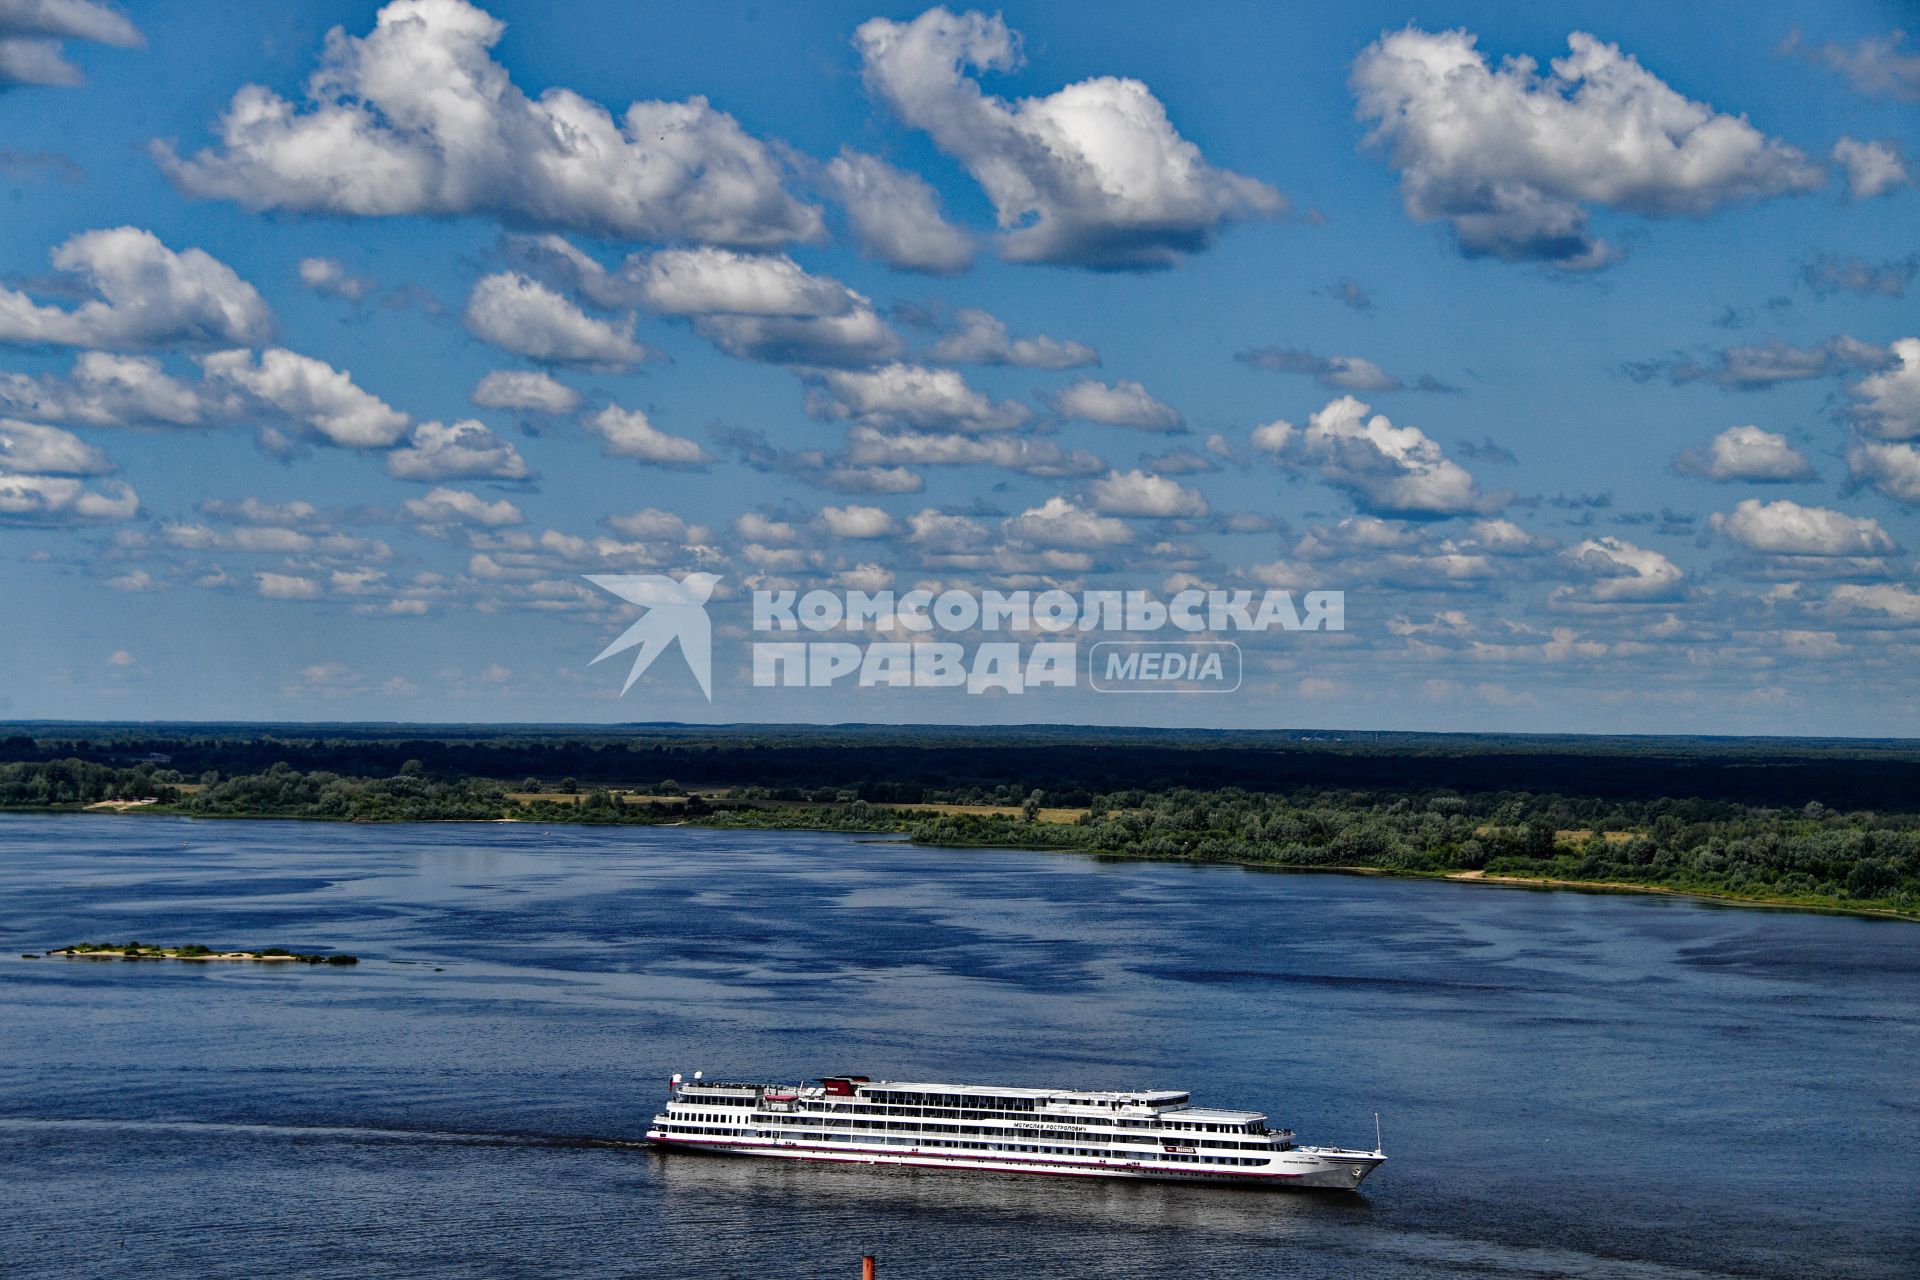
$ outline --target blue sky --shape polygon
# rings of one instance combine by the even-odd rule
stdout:
[[[1012,6],[992,13],[851,5],[663,7],[419,1],[212,7],[0,1],[0,592],[0,716],[199,719],[1072,721],[1303,727],[1910,735],[1920,726],[1920,519],[1920,247],[1912,172],[1920,157],[1920,44],[1897,35],[1908,5],[1749,6],[1734,27],[1671,5],[1209,6]],[[920,690],[755,690],[747,678],[747,592],[846,589],[1342,589],[1348,630],[1252,642],[1239,695],[1114,699],[1082,689],[975,698]],[[716,573],[714,700],[668,662],[619,697],[623,672],[587,661],[637,613],[581,575]]]

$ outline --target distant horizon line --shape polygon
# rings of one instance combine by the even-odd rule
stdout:
[[[1882,735],[1597,732],[1574,730],[1434,730],[1346,727],[1303,727],[1153,726],[1055,722],[981,723],[857,721],[738,721],[716,722],[664,720],[614,721],[498,721],[170,719],[0,718],[0,733],[43,727],[142,728],[465,729],[616,732],[643,729],[700,730],[939,731],[973,734],[1038,731],[1128,735],[1218,735],[1248,737],[1346,735],[1387,738],[1574,739],[1593,741],[1712,741],[1920,745],[1920,738]]]

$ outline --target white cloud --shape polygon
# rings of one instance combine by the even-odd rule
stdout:
[[[606,517],[605,523],[619,533],[643,541],[670,541],[703,540],[698,537],[692,537],[692,533],[683,518],[671,512],[649,506],[636,512]]]
[[[1051,95],[1012,102],[985,94],[967,71],[1011,71],[1021,63],[1017,38],[1000,17],[932,8],[908,24],[874,17],[854,34],[868,86],[904,123],[928,132],[938,146],[963,164],[993,202],[1003,234],[1002,250],[1007,259],[1111,269],[1163,268],[1208,245],[1222,227],[1241,218],[1276,215],[1287,206],[1278,192],[1261,182],[1213,167],[1172,125],[1161,102],[1138,80],[1104,76],[1075,83]]]
[[[1412,516],[1452,515],[1485,509],[1495,501],[1481,492],[1468,472],[1446,457],[1440,446],[1416,427],[1395,427],[1385,415],[1369,415],[1369,406],[1349,395],[1331,401],[1311,417],[1305,431],[1294,432],[1284,423],[1272,423],[1256,431],[1256,443],[1294,464],[1313,467],[1328,482],[1349,492],[1363,508],[1381,514]]]
[[[473,288],[465,315],[465,325],[475,336],[498,347],[538,361],[577,365],[609,371],[622,371],[645,360],[650,352],[632,337],[633,318],[628,317],[620,326],[591,316],[557,292],[519,273],[499,273],[482,278]]]
[[[904,347],[899,337],[862,299],[863,306],[846,314],[811,317],[740,315],[709,315],[693,320],[694,330],[727,353],[743,360],[795,365],[869,366],[898,357]]]
[[[304,576],[262,571],[254,574],[258,593],[262,596],[272,599],[307,600],[318,598],[321,592],[318,582]],[[318,668],[308,668],[310,673]]]
[[[476,406],[560,415],[573,412],[581,403],[580,393],[542,372],[495,370],[484,376],[469,395]]]
[[[787,255],[745,254],[711,247],[663,250],[633,263],[630,273],[642,300],[657,311],[675,315],[699,315],[723,313],[798,317],[846,314],[865,301],[838,281],[809,274]]]
[[[946,276],[963,271],[971,264],[973,249],[970,237],[943,218],[935,190],[919,176],[895,168],[879,158],[843,147],[838,157],[827,165],[825,178],[831,192],[845,208],[854,239],[863,254],[899,269]]]
[[[1573,593],[1562,598],[1587,600],[1597,603],[1647,602],[1672,599],[1678,594],[1685,576],[1682,570],[1660,552],[1642,547],[1615,537],[1607,536],[1582,542],[1564,554],[1572,567],[1590,579],[1583,596]]]
[[[1675,460],[1675,468],[1683,474],[1696,475],[1716,481],[1786,482],[1810,478],[1814,474],[1810,462],[1781,435],[1750,425],[1730,427],[1714,437],[1703,450],[1685,450]]]
[[[130,668],[137,665],[137,659],[127,650],[121,649],[115,651],[107,660],[107,665],[119,668]]]
[[[105,454],[69,432],[53,427],[0,417],[0,474],[20,474],[99,475],[116,469]]]
[[[1014,429],[1028,420],[1031,411],[1014,401],[993,402],[954,371],[896,362],[871,371],[817,370],[810,376],[816,385],[809,397],[809,409],[818,416],[846,417],[870,426],[899,426],[974,434]]]
[[[351,302],[361,302],[378,288],[377,282],[368,276],[351,273],[339,260],[329,257],[308,257],[298,263],[298,274],[303,284],[313,291],[324,296],[338,297]]]
[[[1329,389],[1363,392],[1395,391],[1408,389],[1408,384],[1383,369],[1378,363],[1364,357],[1340,355],[1322,356],[1304,349],[1275,346],[1248,350],[1237,354],[1235,358],[1251,367],[1270,371],[1307,374]],[[1412,389],[1424,391],[1455,392],[1459,389],[1428,375],[1422,375],[1412,385]]]
[[[1569,35],[1569,55],[1553,60],[1547,77],[1530,57],[1512,57],[1493,69],[1466,30],[1431,33],[1410,27],[1381,36],[1355,60],[1350,79],[1360,119],[1374,124],[1367,142],[1383,148],[1400,177],[1407,214],[1421,221],[1444,219],[1452,225],[1462,252],[1583,270],[1603,266],[1621,256],[1618,247],[1589,233],[1587,205],[1606,206],[1646,216],[1700,215],[1726,203],[1816,189],[1827,180],[1821,169],[1799,150],[1760,133],[1744,117],[1721,114],[1676,92],[1616,46],[1579,31]]]
[[[1073,550],[1087,550],[1121,545],[1132,541],[1132,532],[1123,521],[1085,511],[1067,499],[1056,494],[1042,504],[1006,521],[1005,528],[1010,537],[1027,544]]]
[[[1884,439],[1905,439],[1920,437],[1920,338],[1902,338],[1889,345],[1896,364],[1863,378],[1849,388],[1849,392],[1858,402],[1851,413],[1864,431]]]
[[[708,247],[660,251],[643,260],[631,258],[619,274],[648,306],[667,314],[692,316],[696,331],[736,358],[787,364],[871,365],[898,356],[903,344],[862,295],[829,278],[811,275],[786,255],[755,255]]]
[[[1920,504],[1920,450],[1907,443],[1882,443],[1870,441],[1858,441],[1848,451],[1848,460],[1851,473],[1888,496],[1907,503]]]
[[[1746,548],[1771,555],[1838,557],[1877,557],[1897,550],[1892,538],[1871,518],[1850,516],[1825,508],[1803,506],[1787,499],[1767,503],[1755,498],[1741,501],[1731,514],[1713,513],[1710,526]]]
[[[1705,380],[1731,390],[1763,390],[1789,382],[1821,378],[1880,368],[1890,360],[1888,349],[1845,335],[1806,347],[1796,347],[1775,338],[1762,343],[1729,346],[1707,361],[1678,356],[1627,363],[1624,370],[1636,381],[1645,382],[1664,372],[1675,386]]]
[[[505,499],[489,502],[474,493],[449,487],[436,487],[422,497],[412,498],[402,504],[402,510],[409,518],[428,525],[471,524],[492,527],[521,524],[525,521],[522,512],[512,503]]]
[[[144,570],[136,568],[122,574],[104,580],[102,584],[113,590],[129,593],[137,593],[153,590],[157,585],[151,576]],[[126,651],[118,651],[110,661],[110,665],[123,666],[133,665],[130,655],[126,655],[128,660],[124,662],[117,661]]]
[[[1200,492],[1168,478],[1136,469],[1125,472],[1115,471],[1093,482],[1092,495],[1097,510],[1111,515],[1165,518],[1200,518],[1209,514],[1209,506]]]
[[[603,451],[609,456],[632,458],[650,464],[677,466],[699,466],[713,460],[696,441],[663,433],[653,426],[645,412],[609,405],[587,422],[588,430],[601,438]]]
[[[1053,441],[1005,435],[975,436],[956,433],[884,432],[871,427],[857,426],[848,431],[849,459],[855,464],[885,466],[984,465],[1044,478],[1093,475],[1109,469],[1098,456],[1084,450],[1066,450]]]
[[[1829,603],[1844,612],[1867,612],[1880,614],[1892,621],[1905,624],[1920,623],[1920,593],[1902,584],[1844,584],[1835,586],[1828,595]]]
[[[895,532],[897,527],[892,517],[882,508],[849,504],[843,507],[823,507],[820,517],[833,537],[848,539],[863,539],[883,537]]]
[[[1182,418],[1178,411],[1150,394],[1139,381],[1120,380],[1110,384],[1082,377],[1052,396],[1049,405],[1061,417],[1109,425],[1130,427],[1157,432],[1172,431],[1181,426]]]
[[[123,15],[96,0],[0,0],[0,89],[19,84],[71,87],[85,82],[81,71],[63,58],[63,39],[81,40],[121,47],[137,47],[145,44],[144,35]]]
[[[0,412],[52,421],[67,421],[88,426],[190,426],[200,424],[204,407],[197,391],[168,375],[156,358],[92,351],[79,353],[68,376],[44,375],[36,378],[14,373],[0,374]]]
[[[1841,169],[1845,177],[1849,196],[1855,200],[1871,199],[1910,184],[1911,179],[1898,149],[1893,143],[1882,141],[1861,141],[1843,135],[1832,148],[1832,159]]]
[[[155,157],[175,184],[190,196],[235,199],[247,207],[366,216],[487,214],[514,225],[573,229],[611,238],[702,241],[756,247],[820,238],[820,213],[787,193],[775,153],[700,96],[681,102],[635,101],[618,121],[603,107],[557,85],[530,99],[489,55],[505,24],[462,0],[396,0],[379,10],[374,30],[363,38],[332,31],[301,108],[259,84],[241,88],[219,123],[220,145],[182,160],[167,143],[155,143]]]
[[[1845,76],[1856,91],[1871,97],[1887,97],[1920,103],[1920,55],[1900,52],[1906,37],[1904,31],[1894,30],[1889,35],[1864,38],[1850,48],[1836,43],[1808,47],[1797,31],[1782,45],[1782,53],[1796,54],[1821,63]]]
[[[272,408],[291,421],[338,446],[356,448],[384,448],[394,444],[409,425],[409,417],[355,384],[349,375],[317,359],[279,348],[271,348],[255,356],[244,350],[217,352],[201,358],[206,380],[215,387],[236,390],[255,403]]]
[[[929,357],[942,362],[1016,366],[1055,370],[1098,364],[1101,358],[1093,348],[1081,342],[1047,337],[1012,338],[1005,323],[987,312],[975,309],[962,309],[955,314],[953,327],[928,351]]]
[[[1254,447],[1276,455],[1283,453],[1296,436],[1297,428],[1291,423],[1280,418],[1255,428],[1249,438]]]
[[[96,296],[71,310],[36,304],[24,292],[0,286],[0,342],[40,345],[141,347],[254,344],[268,339],[274,327],[272,313],[256,290],[223,263],[196,248],[175,254],[150,232],[127,226],[77,233],[49,255],[56,271],[78,277]]]
[[[433,421],[420,423],[414,428],[407,447],[395,449],[387,457],[386,468],[389,475],[402,480],[431,481],[460,477],[482,477],[498,479],[526,479],[531,473],[526,462],[511,443],[500,438],[479,421],[470,419],[449,424]]]
[[[0,470],[0,523],[99,523],[132,519],[141,507],[136,492],[124,483],[110,482],[101,489],[90,489],[83,481],[69,477],[35,474],[16,474]]]

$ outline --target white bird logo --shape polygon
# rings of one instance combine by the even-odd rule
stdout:
[[[592,660],[593,664],[636,645],[640,646],[621,692],[623,696],[661,653],[677,639],[688,665],[707,698],[711,703],[711,625],[704,608],[721,576],[697,571],[678,580],[660,575],[584,575],[588,581],[646,610],[623,634]]]

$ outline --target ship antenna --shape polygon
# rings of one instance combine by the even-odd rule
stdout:
[[[1376,1110],[1375,1114],[1376,1130],[1376,1146],[1374,1154],[1383,1156],[1384,1152],[1381,1136],[1380,1115]]]

